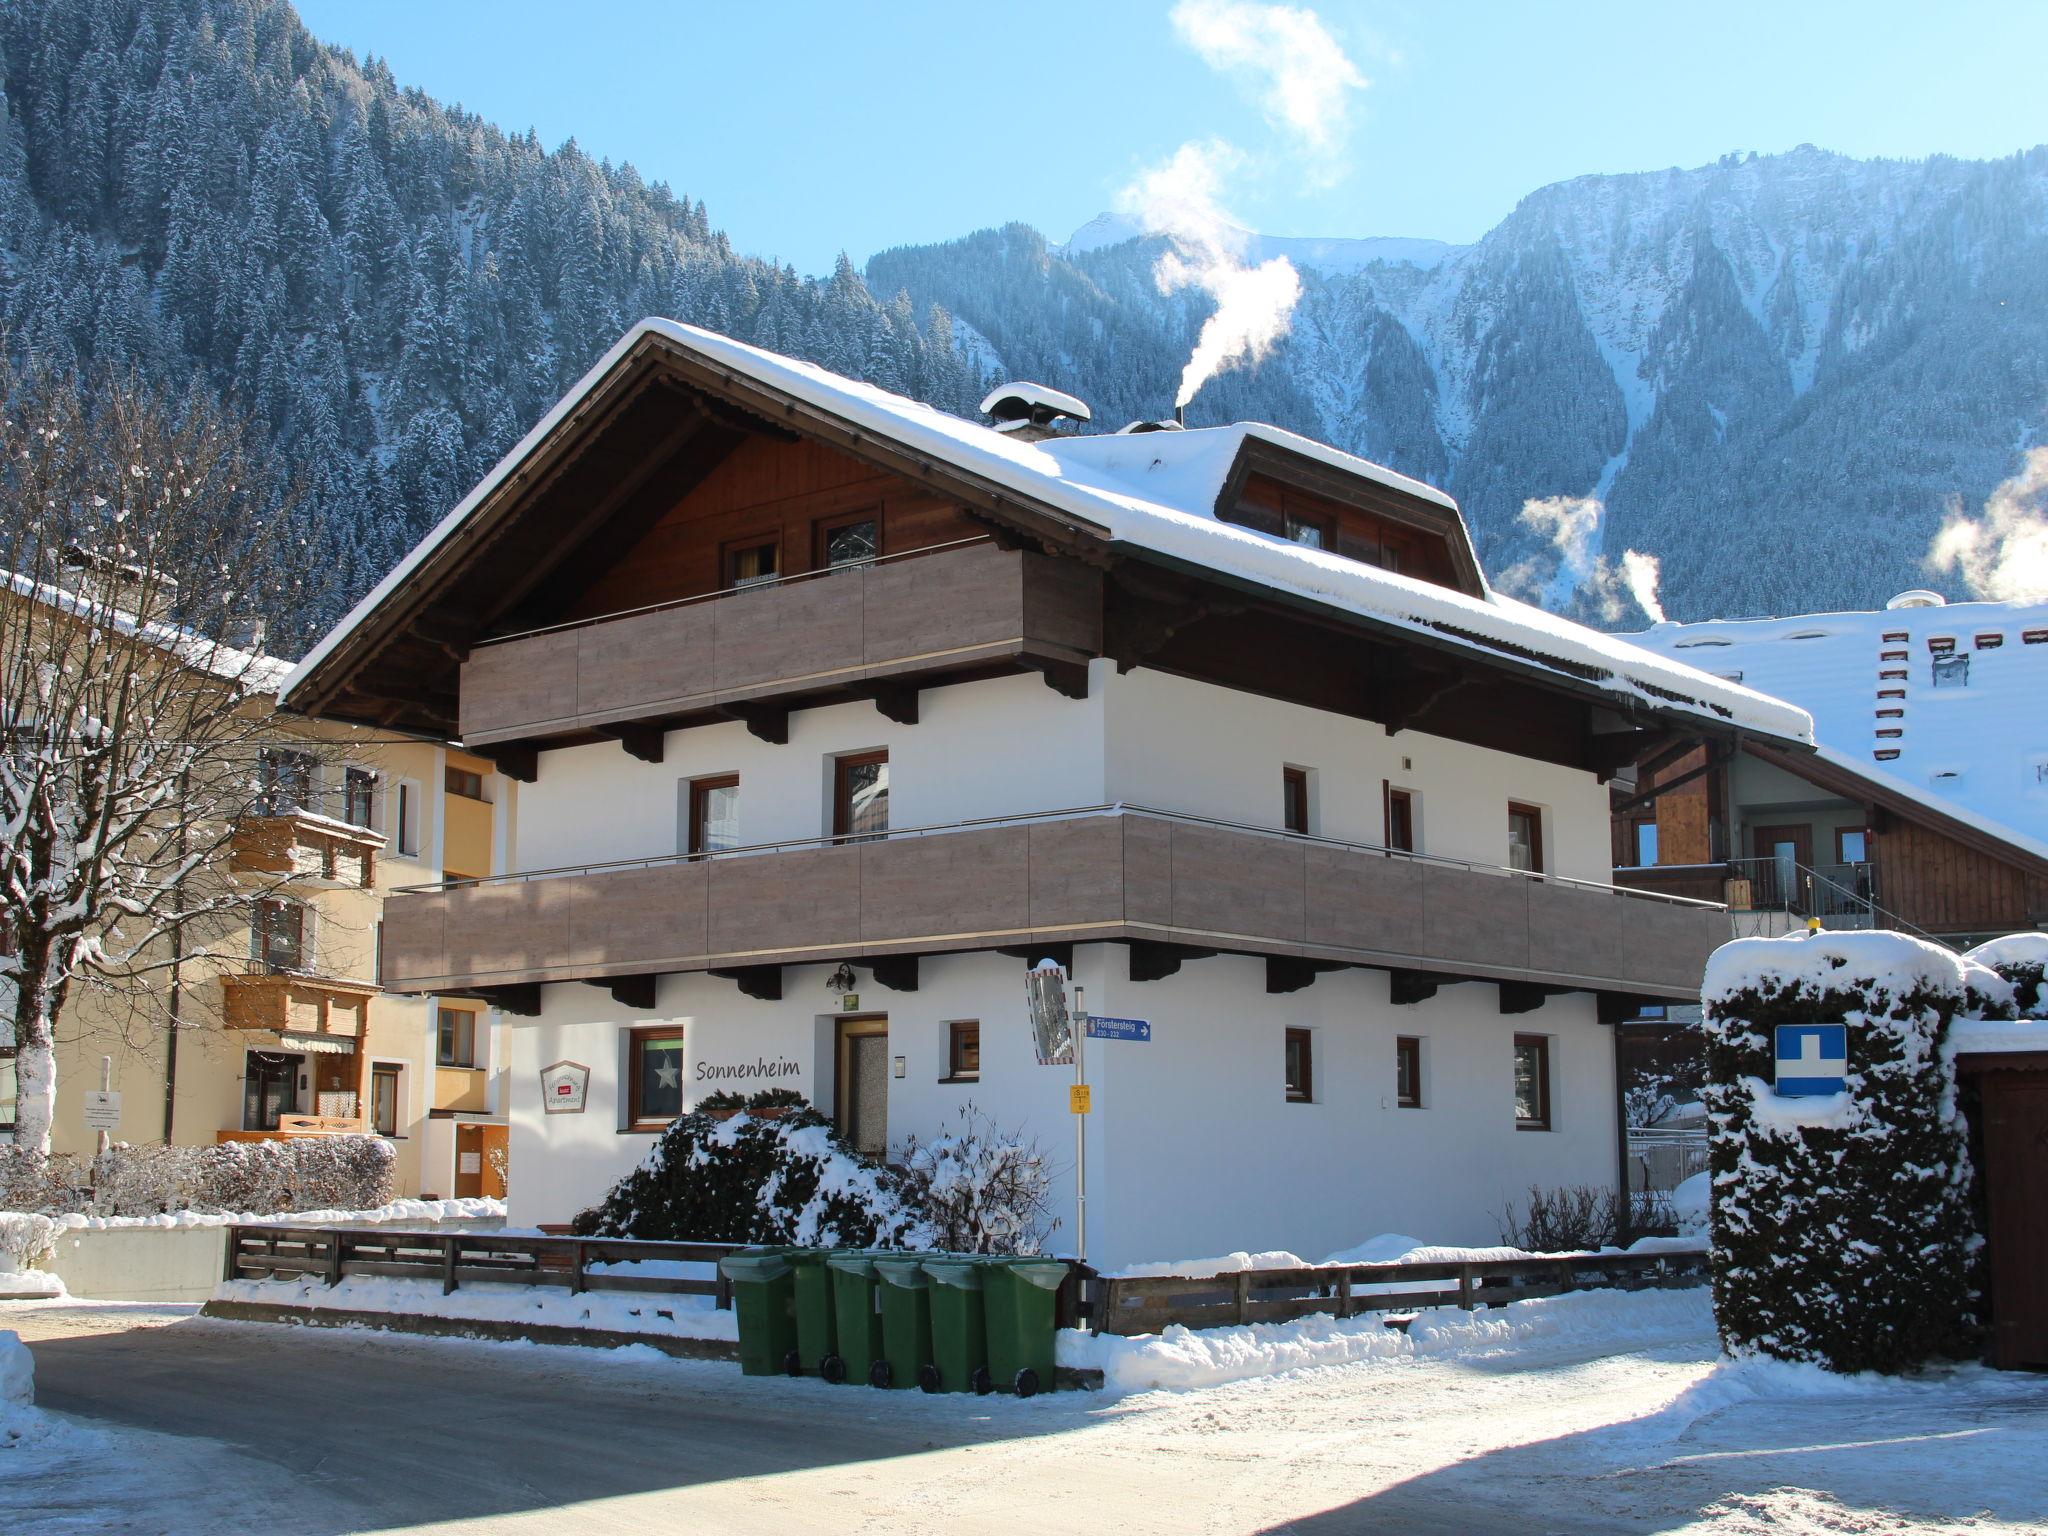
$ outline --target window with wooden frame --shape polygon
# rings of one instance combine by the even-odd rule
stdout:
[[[688,784],[686,852],[694,856],[723,852],[739,845],[738,806],[740,778],[736,773],[692,779]]]
[[[973,1082],[979,1080],[979,1022],[972,1020],[955,1020],[947,1023],[947,1076],[942,1080],[948,1082]]]
[[[1548,1131],[1551,1127],[1550,1041],[1547,1036],[1516,1034],[1514,1038],[1514,1072],[1515,1118],[1518,1129]]]
[[[1397,1107],[1423,1107],[1422,1069],[1422,1043],[1420,1037],[1398,1036],[1396,1040]]]
[[[1384,846],[1391,850],[1415,852],[1413,795],[1411,791],[1395,787],[1383,780],[1384,818]]]
[[[1312,1031],[1305,1028],[1288,1028],[1285,1032],[1285,1098],[1289,1103],[1308,1103],[1313,1101],[1313,1062]]]
[[[1622,823],[1622,845],[1618,851],[1617,863],[1638,867],[1649,867],[1658,864],[1659,831],[1656,817],[1653,813],[1626,817]]]
[[[856,513],[823,520],[817,523],[815,561],[817,569],[829,570],[865,565],[876,559],[880,553],[880,513],[873,508]]]
[[[889,767],[887,750],[838,756],[834,761],[833,836],[843,838],[881,837],[888,831]]]
[[[378,779],[374,770],[349,766],[344,771],[342,819],[353,826],[368,829],[374,826],[376,792]]]
[[[446,1067],[467,1069],[475,1067],[475,1040],[478,1014],[475,1010],[442,1005],[436,1009],[436,1065]]]
[[[306,908],[298,902],[279,899],[266,899],[256,902],[252,932],[252,958],[271,971],[301,971],[307,968]]]
[[[1310,830],[1310,782],[1308,770],[1287,765],[1283,770],[1283,824],[1285,831],[1306,836]]]
[[[1290,508],[1283,513],[1283,535],[1288,541],[1307,547],[1321,549],[1329,547],[1332,528],[1328,518],[1303,514]]]
[[[1511,801],[1508,806],[1508,867],[1540,874],[1544,868],[1541,810],[1531,805]]]
[[[373,1064],[371,1088],[371,1121],[374,1132],[380,1136],[393,1137],[397,1135],[400,1078],[401,1068],[394,1064]]]
[[[420,851],[420,829],[419,812],[421,801],[421,786],[413,780],[400,780],[392,802],[392,835],[396,853],[406,857],[416,857]]]
[[[286,749],[261,748],[258,756],[259,792],[256,809],[259,815],[282,815],[312,809],[315,770],[315,760],[310,754]]]
[[[628,1080],[627,1114],[629,1129],[661,1129],[681,1114],[683,1100],[684,1030],[679,1024],[635,1028],[628,1031]]]
[[[1867,862],[1869,857],[1867,829],[1862,827],[1837,827],[1835,832],[1836,862],[1840,864],[1858,864]]]
[[[444,770],[444,789],[447,794],[478,801],[486,800],[482,773],[449,763]]]
[[[721,585],[724,590],[737,590],[775,580],[780,573],[779,541],[772,537],[756,537],[727,543],[721,549]]]

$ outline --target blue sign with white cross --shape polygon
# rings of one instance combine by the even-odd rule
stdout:
[[[1090,1015],[1087,1020],[1086,1033],[1089,1038],[1143,1042],[1149,1042],[1151,1038],[1150,1021]]]
[[[1776,1089],[1779,1096],[1825,1096],[1843,1091],[1847,1069],[1847,1026],[1841,1023],[1783,1024],[1775,1027]]]

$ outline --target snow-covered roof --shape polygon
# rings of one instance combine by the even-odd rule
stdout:
[[[2048,858],[2048,728],[2041,705],[2048,696],[2048,602],[1968,602],[1870,612],[1821,613],[1785,618],[1662,624],[1626,638],[1632,643],[1789,701],[1810,712],[1821,756],[1908,797]],[[1952,686],[1935,686],[1935,664],[1943,642],[1968,665]]]
[[[679,322],[648,318],[632,328],[475,488],[304,659],[281,686],[287,700],[341,642],[415,572],[634,349],[652,337],[902,449],[926,456],[1076,522],[1110,541],[1483,653],[1506,654],[1632,701],[1799,743],[1811,742],[1811,723],[1804,710],[1496,594],[1474,596],[1217,520],[1216,499],[1240,451],[1253,440],[1453,511],[1456,503],[1436,489],[1331,447],[1261,423],[1135,436],[1069,436],[1028,442],[858,381]]]
[[[136,615],[14,571],[0,571],[8,590],[15,595],[97,623],[110,621],[120,633],[138,636],[191,668],[236,684],[251,693],[268,693],[281,687],[291,672],[292,662],[228,646],[188,629],[161,622],[142,622]]]

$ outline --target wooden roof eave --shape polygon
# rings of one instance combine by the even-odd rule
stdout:
[[[1794,755],[1776,744],[1745,737],[1742,748],[1761,760],[1853,802],[1881,808],[1901,819],[1931,828],[1952,841],[2042,879],[2048,879],[2048,860],[1924,802],[1870,779],[1852,769],[1810,753]]]

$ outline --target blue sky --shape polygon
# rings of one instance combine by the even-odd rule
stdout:
[[[602,0],[572,9],[552,0],[296,0],[303,21],[319,39],[386,58],[398,80],[555,146],[567,138],[702,200],[739,249],[821,272],[843,246],[858,260],[887,245],[938,240],[1014,218],[1061,237],[1111,203],[1118,188],[1189,139],[1223,136],[1251,157],[1220,199],[1245,224],[1271,233],[1476,238],[1536,187],[1576,175],[1702,164],[1730,151],[1779,151],[1806,142],[1858,156],[1998,156],[2048,139],[2038,73],[2048,49],[2048,5],[1825,3],[1623,4],[1329,3],[1314,9],[1372,85],[1356,93],[1330,185],[1313,185],[1254,103],[1174,37],[1166,2],[1018,5],[939,3],[721,5]]]

